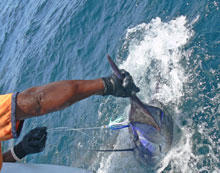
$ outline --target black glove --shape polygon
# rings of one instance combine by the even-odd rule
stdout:
[[[27,155],[30,154],[42,152],[45,147],[47,136],[47,128],[45,127],[38,127],[32,130],[23,137],[22,141],[15,146],[14,147],[14,152],[16,156],[20,159],[21,159]]]
[[[118,79],[116,75],[114,74],[108,77],[102,78],[104,82],[104,94],[102,95],[111,95],[121,97],[129,97],[135,94],[141,90],[135,85],[131,76],[128,72],[124,70],[120,70],[121,74],[123,77],[123,79],[122,80]]]

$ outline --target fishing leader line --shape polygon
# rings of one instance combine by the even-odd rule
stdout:
[[[48,132],[57,131],[75,131],[79,132],[83,134],[89,138],[91,139],[93,138],[86,133],[82,131],[85,130],[97,130],[104,129],[117,130],[129,127],[129,122],[127,121],[124,122],[110,122],[109,125],[105,125],[98,127],[93,127],[81,128],[77,128],[63,127],[59,127],[47,129]],[[93,151],[105,151],[103,150],[90,150]],[[101,146],[100,143],[99,145]]]
[[[127,120],[126,122],[116,123],[110,123],[109,125],[105,125],[97,127],[80,128],[75,128],[65,127],[61,127],[51,128],[46,131],[76,131],[89,130],[104,129],[118,130],[124,128],[129,127],[129,123]]]

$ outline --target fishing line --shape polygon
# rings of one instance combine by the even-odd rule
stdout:
[[[62,127],[51,128],[47,130],[48,132],[57,131],[57,132],[62,131],[76,131],[81,133],[88,137],[88,138],[93,139],[92,136],[90,136],[86,133],[82,131],[86,130],[84,131],[89,130],[99,130],[104,129],[117,130],[129,127],[129,123],[128,121],[122,122],[118,122],[117,120],[113,122],[110,121],[109,125],[104,125],[99,127],[95,127],[79,128]],[[111,150],[89,150],[91,151],[104,152],[109,151]],[[91,140],[92,144],[93,143],[92,145],[94,145],[95,141],[94,140],[94,144]],[[121,151],[123,150],[119,150],[117,151]],[[100,143],[99,146],[101,147]],[[97,142],[96,144],[98,144]],[[111,151],[113,151],[112,149]]]
[[[75,128],[63,127],[51,128],[47,130],[48,132],[51,131],[76,131],[81,133],[90,138],[92,137],[90,136],[86,133],[81,130],[89,130],[104,129],[105,127],[106,126],[102,126],[100,127],[96,127],[82,128]]]
[[[125,122],[118,123],[116,122],[117,123],[111,122],[110,121],[109,125],[105,125],[97,127],[80,128],[75,128],[65,127],[61,127],[51,128],[46,131],[77,131],[88,130],[92,130],[105,129],[118,130],[124,128],[129,127],[129,122],[127,121]]]
[[[88,130],[103,129],[108,128],[108,126],[103,125],[105,126],[95,127],[81,128],[75,128],[65,127],[61,127],[51,128],[47,130],[49,131],[73,131]]]

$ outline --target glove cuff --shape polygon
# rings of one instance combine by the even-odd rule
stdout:
[[[104,77],[106,78],[102,78],[104,86],[104,89],[103,96],[108,95],[112,95],[114,90],[113,85],[110,78],[108,77]]]
[[[14,154],[19,160],[23,158],[27,155],[23,149],[22,147],[22,143],[20,141],[20,143],[14,146],[12,156],[13,154],[14,152]],[[15,160],[17,160],[16,157]]]
[[[11,152],[12,156],[16,161],[21,162],[21,159],[18,158],[14,151],[14,148],[11,148]]]

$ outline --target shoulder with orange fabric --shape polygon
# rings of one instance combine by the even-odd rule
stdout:
[[[9,93],[11,94],[0,95],[0,142],[3,141],[13,138],[17,138],[19,136],[23,123],[23,121],[16,121],[15,116],[16,102],[16,98],[18,93]],[[0,147],[0,169],[1,171],[2,163],[2,152]],[[0,146],[1,148],[1,144]]]
[[[22,125],[21,121],[16,121],[15,116],[16,101],[17,93],[9,93],[11,94],[0,95],[0,141],[9,140],[7,139],[16,138],[20,135],[19,134],[20,130],[19,125]]]

